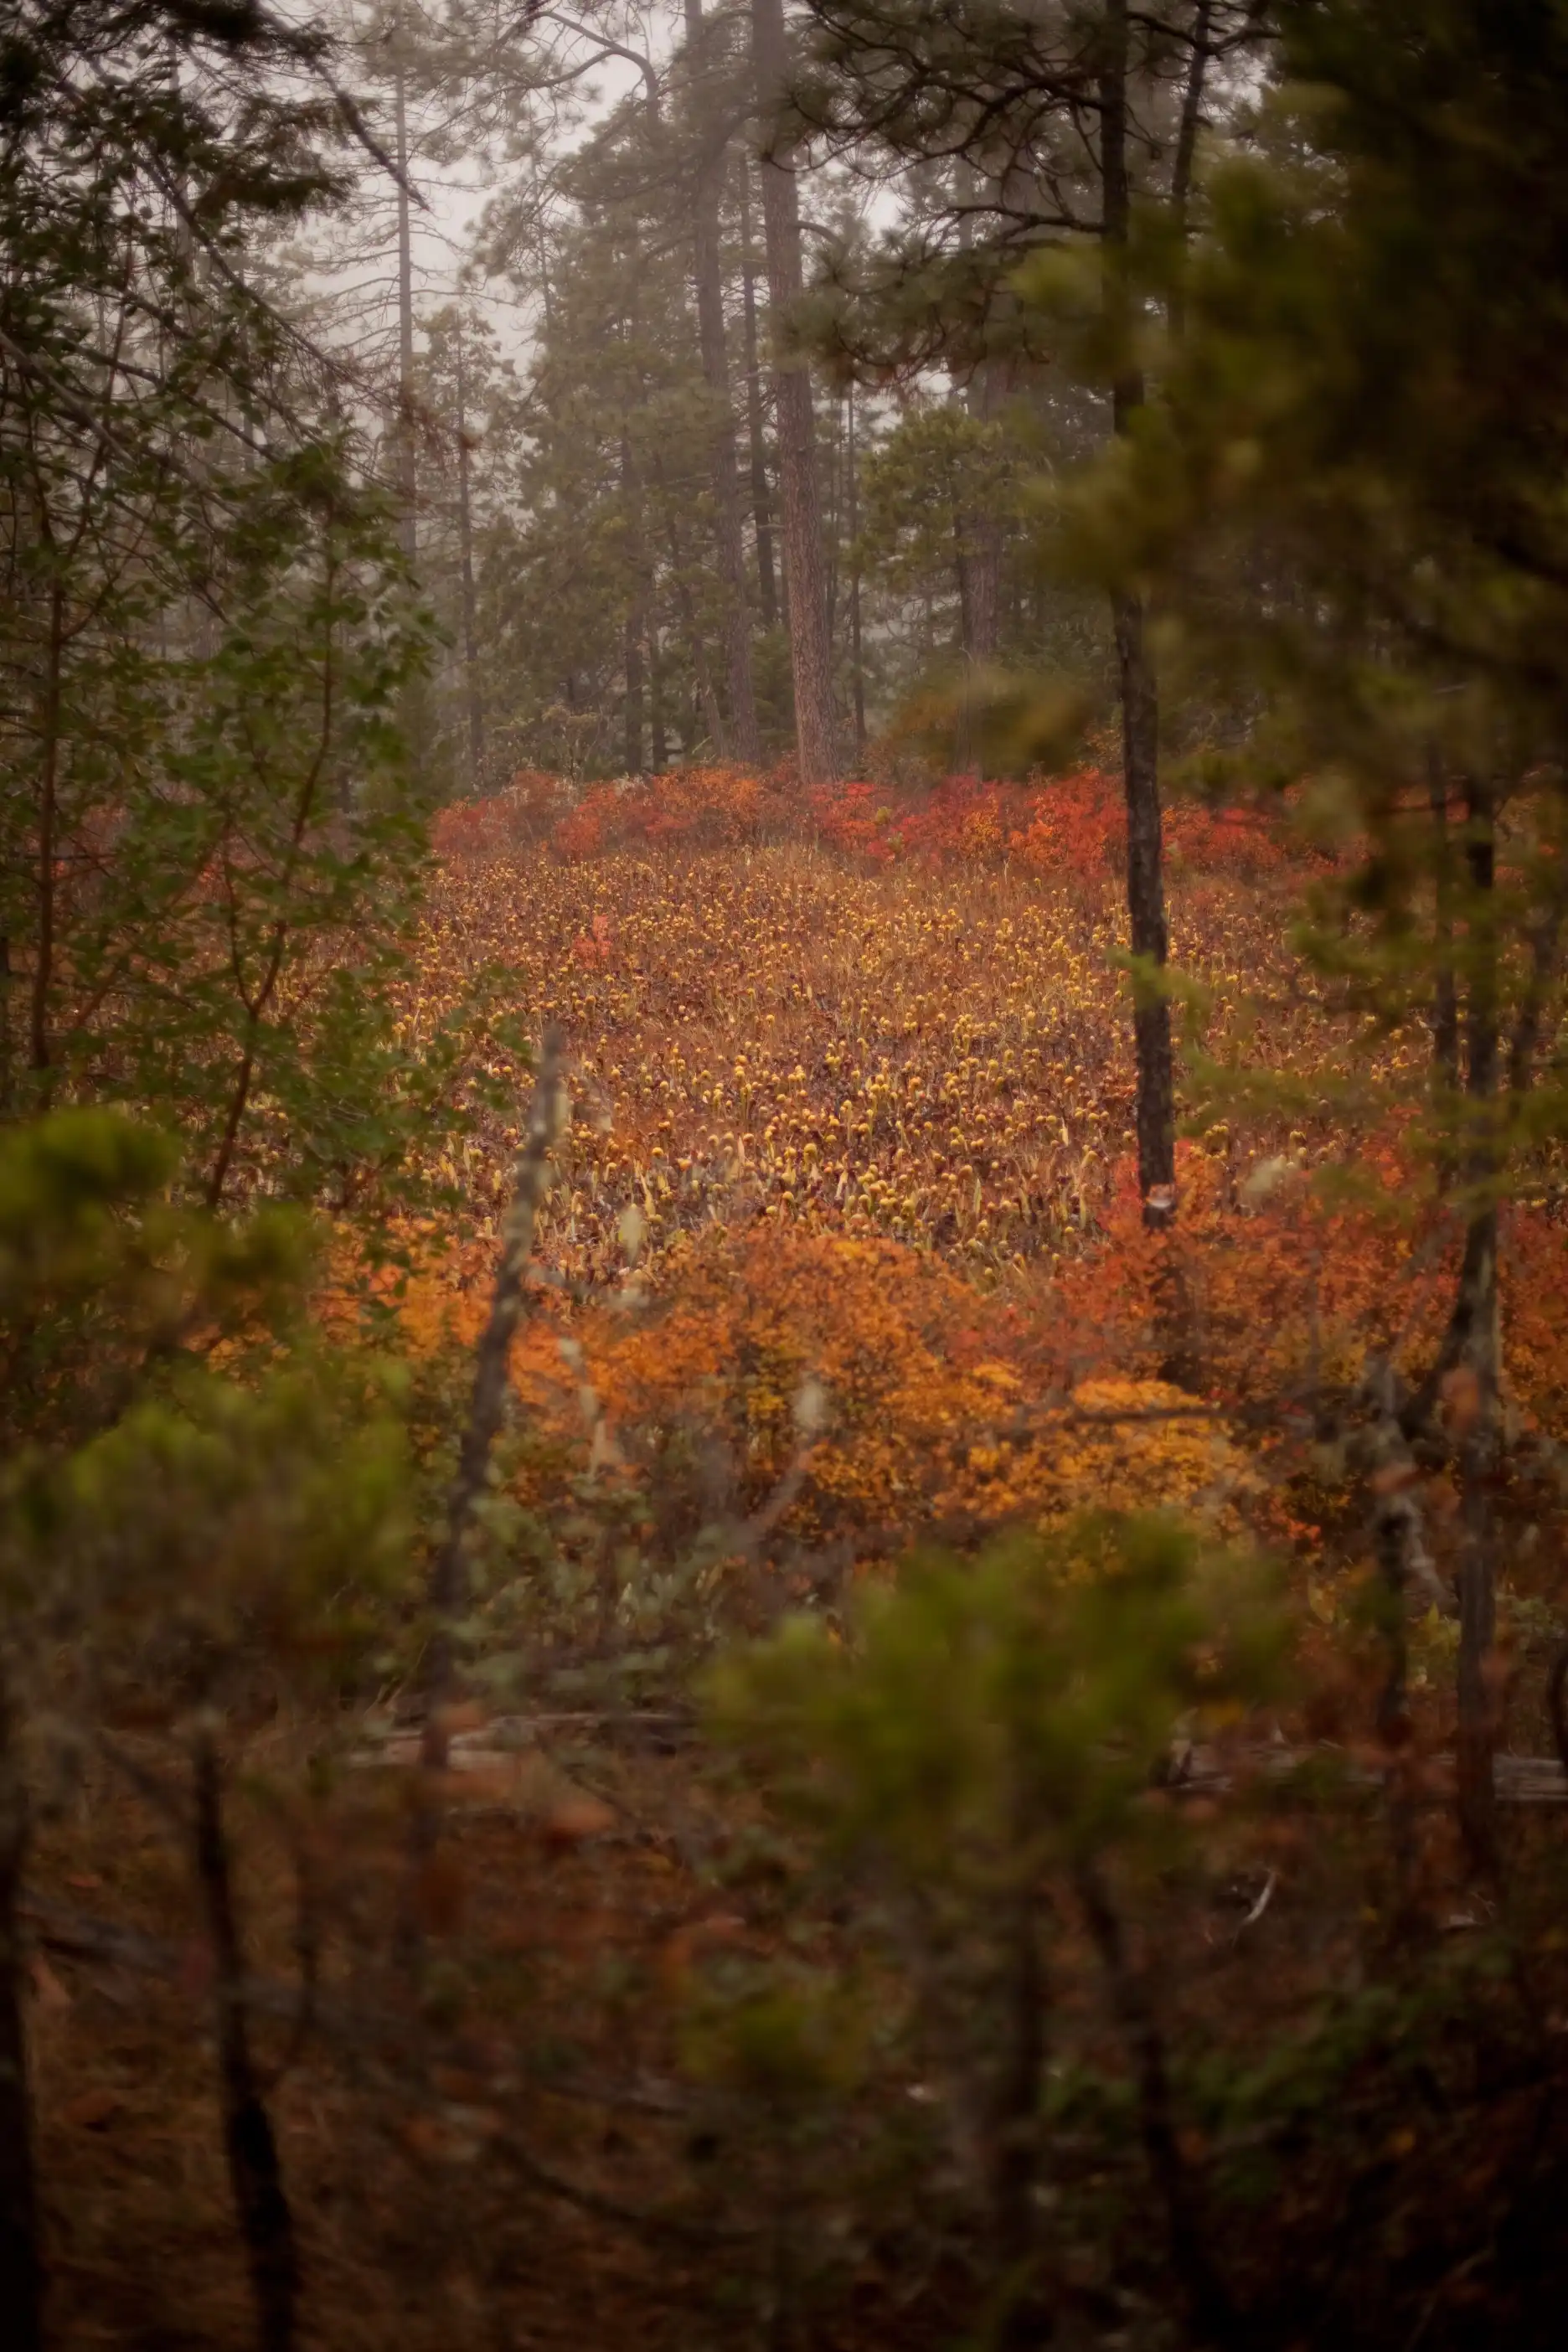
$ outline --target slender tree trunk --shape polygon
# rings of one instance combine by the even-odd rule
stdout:
[[[639,612],[635,605],[627,614],[625,625],[624,663],[625,674],[625,763],[627,775],[637,776],[644,772],[645,675]]]
[[[282,2180],[276,2142],[250,2048],[244,1995],[244,1962],[233,1892],[231,1856],[223,1818],[221,1768],[212,1734],[203,1728],[194,1748],[195,1865],[212,1955],[225,2140],[232,2193],[251,2273],[261,2352],[290,2352],[295,2337],[299,2279],[293,2221]]]
[[[658,625],[650,623],[647,635],[651,766],[654,773],[662,773],[668,762],[662,645]]]
[[[414,293],[404,18],[401,0],[392,26],[397,214],[398,361],[396,450],[399,546],[411,572],[416,567],[418,552],[418,482],[415,359]],[[416,775],[423,772],[431,745],[431,710],[427,685],[416,677],[405,684],[400,699],[400,723]],[[346,769],[341,785],[342,814],[351,814],[353,786]]]
[[[34,1072],[47,1071],[51,1065],[50,1002],[54,982],[58,883],[57,870],[60,758],[63,734],[62,680],[65,639],[63,591],[58,577],[50,588],[48,628],[45,649],[46,667],[41,719],[41,772],[38,808],[36,941],[30,1000],[29,1061]]]
[[[975,709],[973,688],[974,674],[973,628],[974,619],[971,552],[967,536],[968,523],[961,496],[955,498],[952,515],[952,557],[954,583],[959,610],[960,647],[963,664],[963,682],[953,742],[954,767],[963,773],[977,766],[975,740]]]
[[[839,598],[843,518],[843,478],[841,429],[838,402],[832,403],[826,434],[825,565],[825,598],[829,644],[837,643],[840,615]]]
[[[462,323],[458,321],[456,351],[457,371],[459,551],[461,571],[463,646],[471,791],[479,790],[483,763],[483,702],[478,646],[476,583],[473,551],[471,486],[471,457],[466,413],[466,358]]]
[[[1037,2198],[1042,2158],[1042,2108],[1047,2055],[1047,1999],[1037,1812],[1030,1775],[1020,1768],[1013,1809],[1016,1884],[998,1895],[998,1922],[1003,1937],[996,2010],[1002,2027],[1002,2045],[989,2104],[987,2147],[993,2253],[1003,2305],[994,2338],[998,2352],[1025,2352],[1040,2344],[1049,2326],[1037,2279],[1041,2221]]]
[[[538,1079],[531,1099],[523,1140],[514,1171],[512,1196],[501,1226],[500,1245],[487,1323],[477,1345],[468,1409],[448,1502],[445,1537],[431,1568],[428,1598],[433,1630],[426,1663],[426,1710],[422,1746],[423,1767],[430,1773],[445,1772],[448,1759],[448,1727],[446,1717],[456,1675],[456,1628],[471,1598],[471,1559],[476,1517],[485,1489],[492,1453],[505,1418],[511,1346],[528,1305],[525,1281],[539,1214],[553,1180],[552,1153],[570,1119],[563,1034],[552,1024],[542,1036]]]
[[[993,499],[987,498],[962,519],[967,597],[964,628],[965,682],[973,694],[976,673],[995,660],[999,646],[1000,597],[1003,543],[1002,521]],[[987,354],[972,369],[963,393],[968,415],[983,427],[994,423],[1012,388],[1013,368],[1008,361]],[[961,159],[958,168],[960,195],[967,204],[975,202],[980,187],[973,166]],[[973,244],[972,222],[966,214],[960,223],[960,240],[966,249]],[[1016,298],[1005,293],[996,298],[1001,312],[1016,306]],[[996,183],[998,195],[1005,197],[1011,173],[1004,171]]]
[[[996,659],[999,639],[1002,532],[999,519],[987,513],[970,518],[965,552],[969,596],[969,611],[966,650],[971,672],[981,670]]]
[[[774,358],[773,369],[797,751],[802,782],[808,785],[833,781],[837,765],[814,410],[809,373],[804,358],[784,355],[781,344],[786,322],[805,287],[797,173],[788,155],[765,143],[760,163]],[[788,61],[783,0],[752,0],[752,53],[763,142],[775,136],[775,118],[787,89]]]
[[[1127,885],[1131,951],[1137,961],[1134,981],[1137,1136],[1140,1185],[1145,1224],[1157,1231],[1169,1225],[1175,1214],[1173,1064],[1171,1010],[1162,981],[1170,949],[1163,880],[1157,687],[1142,599],[1134,593],[1117,591],[1110,598],[1121,701],[1128,845]],[[1125,271],[1130,220],[1128,156],[1129,0],[1109,0],[1105,58],[1100,87],[1104,262],[1108,306],[1118,312],[1128,299]],[[1145,398],[1142,377],[1129,372],[1113,385],[1113,429],[1124,436]]]
[[[1495,823],[1491,794],[1474,781],[1468,790],[1469,965],[1466,1022],[1466,1087],[1471,1136],[1464,1171],[1471,1203],[1459,1282],[1468,1337],[1461,1365],[1469,1379],[1454,1395],[1454,1411],[1459,1422],[1463,1538],[1459,1588],[1457,1765],[1460,1825],[1476,1868],[1493,1875],[1498,1866],[1497,1814],[1493,1760],[1498,1717],[1491,1674],[1496,1626],[1496,1549],[1494,1490],[1500,1453],[1500,1369],[1497,1112],[1500,1066],[1495,895]]]
[[[966,652],[971,668],[982,668],[994,661],[999,648],[1003,527],[993,498],[987,498],[979,509],[965,518],[964,530],[970,602]],[[987,358],[976,368],[968,387],[966,404],[973,420],[984,426],[994,423],[1011,390],[1012,370],[998,359]]]
[[[1447,811],[1448,784],[1440,758],[1435,748],[1429,754],[1427,765],[1428,803],[1431,810],[1436,966],[1431,1020],[1435,1091],[1439,1095],[1439,1108],[1448,1116],[1459,1084],[1459,1009],[1454,958],[1451,855]]]
[[[729,738],[701,633],[686,563],[675,506],[664,498],[672,583],[691,663],[694,681],[714,754],[721,759],[729,755]],[[654,456],[654,478],[662,492],[664,482],[662,462]],[[695,725],[684,748],[688,756],[700,731]]]
[[[1187,229],[1198,133],[1208,65],[1211,55],[1210,38],[1213,16],[1213,0],[1198,0],[1193,26],[1191,63],[1184,91],[1172,173],[1171,201],[1177,233],[1184,238]]]
[[[638,492],[629,438],[623,431],[620,456],[622,488],[628,514],[628,551],[635,588],[624,624],[625,755],[626,773],[636,776],[643,772],[645,685],[643,642],[646,618],[645,566]]]
[[[0,1661],[0,2313],[4,2313],[8,2352],[41,2352],[43,2278],[26,2031],[25,1968],[20,1911],[29,1828],[27,1796],[18,1756],[6,1667]]]
[[[0,934],[0,1119],[10,1115],[14,1096],[14,1053],[11,993],[14,975],[9,934]]]
[[[970,551],[965,539],[963,515],[955,512],[953,520],[953,568],[955,587],[959,604],[961,646],[967,663],[972,661],[973,654],[973,578]]]
[[[1128,1954],[1122,1921],[1099,1864],[1087,1859],[1078,1865],[1078,1889],[1091,1938],[1103,1967],[1110,2005],[1133,2071],[1141,2136],[1152,2182],[1162,2205],[1172,2268],[1187,2305],[1191,2327],[1202,2343],[1227,2345],[1237,2336],[1235,2309],[1209,2256],[1177,2131],[1163,2037],[1143,1979]]]
[[[697,744],[705,727],[711,753],[720,760],[729,757],[729,744],[722,709],[718,697],[675,527],[672,521],[670,555],[677,601],[692,665],[694,687],[701,720],[694,719],[684,749],[687,758]]]
[[[742,237],[743,347],[746,380],[751,487],[762,625],[768,631],[775,627],[780,620],[774,563],[773,506],[768,476],[756,298],[756,282],[751,239],[750,160],[742,151],[739,160],[740,219]]]
[[[1213,0],[1198,0],[1194,22],[1191,63],[1184,90],[1171,180],[1171,212],[1178,238],[1184,241],[1187,236],[1198,131],[1211,50]],[[1167,310],[1173,339],[1179,341],[1184,333],[1184,304],[1179,278]]]
[[[847,525],[849,540],[849,612],[856,763],[858,767],[863,762],[867,738],[862,629],[862,581],[858,533],[859,526],[856,401],[853,383],[847,394]]]
[[[695,193],[694,278],[703,375],[714,408],[710,454],[718,569],[723,586],[723,642],[733,751],[741,761],[760,765],[762,751],[753,681],[749,601],[747,596],[734,419],[725,326],[721,247],[721,202],[726,165],[726,147],[721,143],[701,157]],[[684,0],[688,47],[700,43],[703,26],[701,0]]]
[[[401,547],[411,566],[417,555],[416,476],[414,395],[414,329],[411,211],[407,175],[408,163],[405,83],[402,49],[402,19],[400,11],[394,31],[394,94],[395,153],[398,173],[396,194],[399,352],[398,410],[398,472]]]

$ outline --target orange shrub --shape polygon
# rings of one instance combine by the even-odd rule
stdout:
[[[671,770],[658,778],[601,784],[591,788],[552,828],[551,845],[563,859],[581,860],[630,848],[721,848],[743,845],[785,825],[793,811],[776,776],[761,774],[730,763]]]
[[[532,1426],[554,1438],[555,1454],[616,1465],[615,1475],[648,1484],[650,1505],[667,1512],[683,1465],[693,1517],[720,1511],[742,1519],[785,1492],[784,1534],[863,1560],[889,1553],[937,1525],[962,1538],[1009,1519],[1052,1520],[1092,1505],[1140,1507],[1163,1501],[1230,1518],[1248,1480],[1244,1459],[1211,1419],[1173,1417],[1188,1401],[1156,1381],[1106,1371],[1076,1386],[1058,1318],[982,1297],[940,1260],[899,1244],[773,1230],[742,1237],[717,1232],[669,1269],[662,1296],[630,1308],[623,1297],[580,1318],[564,1357],[555,1326],[537,1322],[520,1345],[513,1369]]]

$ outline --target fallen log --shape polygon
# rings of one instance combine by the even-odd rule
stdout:
[[[1260,1775],[1279,1780],[1315,1768],[1334,1770],[1352,1786],[1380,1786],[1394,1768],[1410,1771],[1421,1794],[1436,1802],[1454,1794],[1455,1760],[1452,1754],[1380,1749],[1372,1744],[1342,1748],[1327,1741],[1301,1747],[1281,1742],[1249,1742],[1235,1745],[1184,1744],[1174,1748],[1160,1784],[1173,1794],[1211,1795],[1226,1792]],[[499,1716],[478,1727],[450,1735],[447,1768],[455,1774],[518,1774],[521,1760],[536,1755],[553,1738],[597,1731],[662,1738],[691,1731],[692,1718],[682,1713],[616,1714],[583,1712]],[[1568,1802],[1568,1771],[1558,1759],[1499,1753],[1493,1760],[1498,1801],[1528,1805]],[[356,1769],[405,1769],[421,1760],[420,1734],[399,1730],[353,1749],[348,1760]],[[525,1773],[521,1787],[531,1797],[535,1786]]]
[[[1226,1794],[1259,1777],[1280,1780],[1313,1769],[1330,1769],[1352,1786],[1378,1788],[1395,1771],[1407,1772],[1415,1795],[1432,1803],[1452,1801],[1456,1793],[1456,1761],[1451,1753],[1421,1754],[1406,1750],[1379,1750],[1369,1746],[1351,1748],[1322,1743],[1300,1748],[1282,1743],[1252,1743],[1224,1748],[1199,1744],[1175,1751],[1161,1785],[1174,1796]],[[1495,1790],[1500,1803],[1531,1805],[1568,1802],[1568,1771],[1556,1758],[1527,1757],[1500,1752],[1493,1758]]]

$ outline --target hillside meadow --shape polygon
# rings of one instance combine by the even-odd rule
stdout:
[[[571,1108],[554,1139],[468,1559],[460,1690],[439,1704],[445,1769],[416,1775],[431,1619],[406,1590],[382,1596],[347,1711],[255,1701],[235,1718],[227,1833],[245,1897],[253,2021],[317,2341],[858,2347],[953,2343],[1017,2244],[1031,2268],[986,2341],[1083,2343],[1469,2343],[1473,2313],[1541,2344],[1561,2144],[1565,1886],[1556,1807],[1508,1805],[1506,1880],[1478,1892],[1453,1820],[1454,1579],[1465,1536],[1451,1447],[1405,1444],[1376,1387],[1380,1363],[1415,1382],[1441,1339],[1459,1245],[1413,1120],[1426,1048],[1334,1005],[1289,939],[1312,861],[1258,830],[1195,825],[1172,896],[1188,1108],[1174,1233],[1145,1233],[1137,1197],[1113,795],[1080,778],[1052,848],[1025,789],[956,782],[915,803],[785,805],[726,771],[653,794],[524,784],[502,804],[450,812],[399,1006],[406,1041],[433,1040],[476,980],[533,1035],[559,1024]],[[70,1901],[38,1906],[35,2063],[51,2178],[62,2341],[242,2342],[247,2313],[222,2189],[191,2155],[211,2137],[209,2058],[178,2026],[213,1963],[142,1717],[121,1700],[102,1786],[40,1833],[40,1867]],[[395,1360],[433,1551],[497,1289],[498,1234],[530,1142],[535,1071],[479,1030],[466,1124],[437,1134],[423,1171],[448,1209],[341,1220],[319,1312],[328,1329]],[[1508,1460],[1493,1498],[1502,1535],[1496,1706],[1500,1788],[1542,1790],[1546,1673],[1560,1639],[1568,1294],[1552,1157],[1504,1225]],[[1420,1528],[1430,1583],[1389,1610],[1379,1565],[1391,1508]],[[441,1834],[410,1877],[410,1838],[434,1801]],[[1437,1418],[1462,1445],[1468,1398],[1450,1385]]]
[[[503,997],[563,1027],[571,1056],[574,1117],[538,1227],[532,1315],[512,1359],[522,1427],[549,1471],[658,1487],[663,1516],[695,1535],[705,1507],[743,1518],[790,1486],[769,1539],[848,1567],[888,1559],[932,1532],[963,1538],[1096,1505],[1196,1507],[1282,1550],[1320,1621],[1350,1610],[1367,1562],[1356,1433],[1377,1362],[1415,1381],[1443,1331],[1459,1244],[1412,1131],[1430,1052],[1420,1028],[1387,1034],[1334,1003],[1289,936],[1313,866],[1282,832],[1176,809],[1172,963],[1189,1048],[1178,1230],[1167,1244],[1142,1233],[1131,1162],[1132,1076],[1115,793],[1091,771],[1054,794],[958,779],[917,800],[855,786],[801,808],[774,785],[719,769],[660,792],[602,787],[569,806],[565,787],[531,777],[500,804],[450,811],[409,1022],[434,1024],[479,964],[504,973]],[[1521,1640],[1542,1657],[1557,1619],[1531,1576],[1568,1363],[1562,1231],[1548,1151],[1530,1198],[1510,1208],[1504,1251],[1509,1407],[1523,1445],[1520,1506],[1536,1528],[1517,1572]],[[404,1329],[431,1349],[473,1339],[484,1312],[491,1258],[482,1230],[417,1234],[399,1289]],[[505,1202],[521,1123],[482,1119],[448,1174],[482,1222]],[[1437,1550],[1454,1538],[1454,1492],[1441,1464],[1422,1469]],[[703,1473],[672,1499],[672,1444]],[[1526,1716],[1539,1729],[1539,1694],[1522,1674]]]

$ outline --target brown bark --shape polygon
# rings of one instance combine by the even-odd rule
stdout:
[[[414,416],[414,331],[411,213],[407,170],[408,158],[405,69],[401,51],[402,30],[400,16],[394,32],[394,100],[397,185],[397,261],[399,352],[397,453],[401,549],[410,566],[416,562],[417,549],[416,449]]]
[[[743,152],[740,159],[740,220],[742,243],[743,350],[746,379],[751,490],[758,575],[760,615],[765,630],[776,627],[780,617],[774,561],[773,505],[767,467],[756,298],[756,281],[751,241],[750,160]]]
[[[1127,887],[1131,951],[1138,963],[1134,977],[1137,1145],[1144,1223],[1156,1231],[1168,1227],[1175,1213],[1173,1055],[1170,1004],[1161,980],[1170,950],[1163,881],[1157,688],[1142,602],[1137,593],[1120,589],[1111,600],[1121,705],[1128,841]],[[1105,59],[1100,83],[1104,262],[1108,306],[1115,310],[1126,300],[1125,263],[1130,221],[1128,156],[1129,13],[1127,0],[1109,0]],[[1113,426],[1118,435],[1126,435],[1145,397],[1142,374],[1129,371],[1113,385]]]
[[[290,2352],[294,2338],[300,2273],[292,2217],[283,2185],[277,2147],[249,2042],[244,1989],[245,1971],[233,1891],[231,1856],[223,1818],[221,1769],[211,1733],[199,1731],[194,1748],[195,1869],[212,1955],[224,2134],[232,2193],[251,2274],[261,2352]]]
[[[46,649],[47,668],[41,720],[42,762],[38,819],[37,887],[37,925],[30,1003],[30,1065],[36,1073],[48,1069],[51,1058],[49,1003],[53,985],[58,878],[56,870],[60,752],[63,726],[62,683],[65,635],[63,591],[58,578],[51,587],[49,627]]]
[[[1129,1957],[1121,1918],[1099,1864],[1086,1857],[1077,1868],[1078,1890],[1090,1937],[1104,1969],[1110,2006],[1133,2072],[1141,2137],[1152,2181],[1162,2206],[1171,2266],[1186,2303],[1190,2326],[1200,2342],[1223,2346],[1237,2337],[1236,2314],[1210,2258],[1199,2220],[1194,2190],[1178,2139],[1164,2041],[1144,1979]]]
[[[847,395],[847,521],[849,542],[849,613],[856,765],[863,761],[867,737],[862,631],[862,584],[858,539],[858,488],[855,391],[852,383]]]
[[[514,1180],[513,1196],[502,1227],[500,1253],[487,1324],[477,1347],[469,1408],[448,1503],[446,1536],[432,1569],[428,1598],[433,1627],[426,1667],[426,1710],[421,1759],[427,1772],[441,1773],[447,1765],[447,1710],[455,1668],[454,1627],[468,1601],[470,1550],[477,1508],[484,1491],[492,1450],[505,1413],[510,1348],[526,1304],[524,1283],[539,1210],[553,1180],[550,1158],[568,1115],[564,1079],[564,1042],[553,1025],[544,1034],[540,1068]]]
[[[962,523],[964,560],[963,653],[970,672],[995,660],[1000,640],[1000,593],[1003,540],[1001,519],[987,500],[980,509],[964,515]],[[964,387],[964,404],[972,420],[984,426],[994,422],[1013,387],[1014,368],[1008,359],[986,354],[973,366]],[[959,192],[967,205],[976,202],[980,184],[974,166],[961,158],[957,166]],[[973,222],[967,210],[960,222],[960,243],[967,250],[973,244]],[[1005,170],[994,181],[998,194],[1005,198],[1016,173]],[[1005,293],[996,298],[999,316],[1016,307],[1016,296]]]
[[[6,1117],[12,1107],[14,1087],[11,1002],[13,971],[9,934],[0,934],[0,1118]]]
[[[1458,1301],[1467,1330],[1462,1361],[1472,1385],[1458,1391],[1457,1411],[1462,1425],[1460,1467],[1464,1536],[1459,1579],[1457,1757],[1459,1820],[1468,1850],[1478,1871],[1495,1875],[1499,1861],[1494,1769],[1497,1717],[1491,1672],[1496,1626],[1496,1543],[1493,1495],[1500,1452],[1498,1165],[1495,1125],[1500,1060],[1496,950],[1494,812],[1486,786],[1471,782],[1468,807],[1471,906],[1468,925],[1471,958],[1466,1013],[1466,1086],[1471,1133],[1464,1172],[1471,1201]]]
[[[718,568],[723,585],[723,648],[733,752],[740,760],[755,766],[762,755],[752,670],[750,615],[746,587],[739,475],[724,313],[719,212],[727,159],[723,143],[710,148],[700,159],[695,193],[694,278],[703,375],[714,408],[709,454]],[[703,22],[700,0],[684,0],[688,46],[700,41]]]
[[[711,751],[719,758],[728,757],[729,740],[703,639],[676,517],[672,508],[667,513],[669,560],[676,601],[692,667],[693,678]],[[685,751],[688,758],[701,736],[701,725],[695,722],[686,733]],[[662,479],[662,469],[655,459],[655,480]]]
[[[571,1116],[565,1084],[563,1035],[553,1023],[543,1033],[539,1071],[514,1174],[512,1196],[501,1226],[500,1253],[487,1321],[477,1346],[468,1414],[447,1504],[446,1531],[430,1570],[427,1594],[430,1631],[424,1674],[426,1710],[419,1745],[419,1779],[410,1817],[409,1871],[396,1937],[399,1958],[412,1974],[423,1951],[422,1902],[443,1829],[442,1787],[450,1759],[451,1706],[458,1682],[458,1627],[471,1597],[471,1559],[478,1510],[487,1486],[492,1452],[505,1419],[511,1347],[527,1305],[525,1281],[539,1212],[553,1180],[552,1153]]]
[[[1194,24],[1191,64],[1184,91],[1172,174],[1171,201],[1178,233],[1184,236],[1187,226],[1198,131],[1209,58],[1214,0],[1198,0]]]
[[[972,667],[980,667],[995,660],[1000,642],[1000,592],[1003,544],[1002,522],[990,500],[984,509],[964,519],[968,583],[968,616],[964,652]],[[969,383],[966,404],[971,416],[982,425],[993,424],[1011,388],[1012,371],[1004,361],[987,357],[976,369]]]
[[[281,870],[285,909],[273,923],[266,965],[254,991],[247,993],[239,975],[240,996],[245,1014],[242,1046],[216,1154],[205,1190],[205,1205],[211,1213],[219,1210],[251,1097],[264,1020],[273,1004],[291,933],[291,919],[287,893],[316,811],[318,795],[332,740],[336,717],[336,665],[333,640],[329,637],[323,649],[320,732],[316,750],[303,777],[296,802],[288,850]],[[327,583],[329,602],[335,572],[329,565]]]
[[[1037,2198],[1043,2153],[1041,2124],[1047,2055],[1047,1986],[1042,1932],[1042,1910],[1032,1800],[1026,1775],[1021,1774],[1015,1810],[1016,1885],[999,1898],[1003,1940],[997,2006],[1005,2040],[989,2103],[987,2167],[993,2250],[1003,2305],[995,2338],[999,2352],[1023,2352],[1040,2342],[1046,2319],[1037,2276],[1040,2218]]]
[[[647,638],[650,741],[651,766],[655,773],[663,772],[668,761],[662,646],[658,625],[650,624]]]
[[[646,570],[637,487],[628,436],[623,433],[620,456],[622,488],[628,512],[628,550],[632,575],[636,584],[624,624],[625,743],[624,747],[626,772],[631,776],[643,773],[645,679],[643,647],[647,612]]]
[[[1213,0],[1198,0],[1193,28],[1193,46],[1191,62],[1184,97],[1172,173],[1170,204],[1177,236],[1184,240],[1187,233],[1198,131],[1201,123],[1203,100],[1210,58]],[[1168,318],[1173,338],[1179,341],[1184,334],[1185,316],[1184,297],[1179,278],[1168,307]]]
[[[637,776],[644,772],[645,673],[643,656],[640,612],[635,605],[627,614],[625,625],[624,666],[625,669],[625,765],[627,775]]]
[[[1436,751],[1429,755],[1427,782],[1433,830],[1436,972],[1432,1017],[1435,1086],[1446,1103],[1458,1090],[1459,1076],[1459,1021],[1457,981],[1453,958],[1453,922],[1447,814],[1447,780]]]
[[[0,1664],[0,2309],[5,2316],[5,2341],[12,2352],[41,2352],[43,2282],[25,2014],[25,1968],[20,1912],[28,1835],[28,1805],[16,1746],[5,1667]]]
[[[466,373],[463,329],[459,320],[456,344],[459,551],[461,575],[464,668],[469,752],[470,789],[477,792],[481,782],[483,756],[483,707],[477,631],[477,600],[473,550],[470,450],[466,411]]]
[[[784,562],[789,597],[789,629],[798,761],[804,784],[831,782],[838,771],[813,401],[807,364],[799,355],[784,356],[781,345],[785,324],[805,287],[798,178],[787,144],[777,139],[776,120],[787,87],[788,58],[783,0],[752,0],[752,56],[764,144],[760,163],[774,358],[773,366]]]

